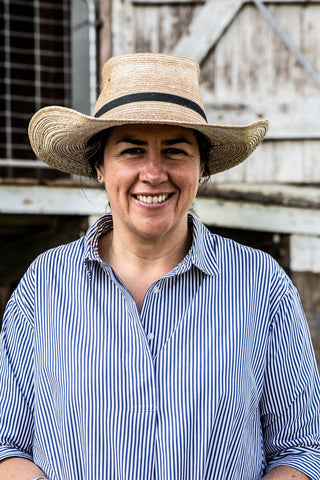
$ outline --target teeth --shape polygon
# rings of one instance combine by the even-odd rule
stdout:
[[[153,196],[149,195],[149,196],[138,195],[136,196],[138,200],[144,203],[151,204],[161,203],[162,202],[166,200],[169,196],[170,195],[163,195]]]

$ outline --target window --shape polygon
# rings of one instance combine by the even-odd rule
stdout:
[[[34,112],[40,108],[49,105],[58,105],[71,106],[71,51],[70,2],[63,0],[46,1],[36,0],[4,0],[0,6],[0,16],[2,20],[0,27],[0,37],[3,48],[0,49],[0,110],[1,114],[0,137],[0,177],[28,176],[27,169],[23,169],[23,176],[20,169],[4,165],[4,161],[13,161],[11,165],[22,166],[24,162],[36,159],[28,142],[27,129],[29,121]],[[47,175],[52,176],[52,171],[47,170]],[[55,176],[60,175],[55,171]]]

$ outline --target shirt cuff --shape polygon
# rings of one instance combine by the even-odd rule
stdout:
[[[32,455],[14,448],[9,446],[5,446],[4,445],[0,446],[0,461],[1,461],[8,458],[14,457],[18,457],[27,459],[33,461],[33,459]]]

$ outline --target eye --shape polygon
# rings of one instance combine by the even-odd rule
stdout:
[[[135,156],[139,155],[144,154],[144,149],[143,149],[140,147],[134,147],[126,149],[121,152],[122,155],[131,156]]]
[[[180,157],[187,155],[187,154],[184,150],[172,147],[168,148],[166,148],[163,152],[165,155],[173,157]]]

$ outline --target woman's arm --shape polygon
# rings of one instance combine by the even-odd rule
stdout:
[[[31,461],[23,458],[15,457],[10,457],[12,458],[5,459],[0,462],[0,476],[1,480],[30,480],[39,476],[42,476],[46,478],[45,476],[38,466],[37,466]]]
[[[310,480],[310,477],[307,476],[296,469],[292,467],[284,466],[277,466],[279,467],[275,467],[261,479],[264,480]]]
[[[32,453],[34,424],[33,413],[33,389],[34,381],[33,376],[34,366],[33,355],[34,341],[33,328],[30,320],[21,309],[14,293],[9,300],[3,320],[2,329],[0,336],[0,466],[0,479],[19,479],[19,472],[11,471],[11,466],[16,464],[22,474],[24,479],[29,480],[38,476],[39,469],[34,465],[31,470],[31,476],[26,477],[29,473],[30,464],[33,465]],[[29,298],[24,292],[25,298]]]
[[[266,364],[264,387],[260,407],[266,457],[266,472],[271,472],[263,478],[270,479],[320,479],[320,386],[319,375],[306,320],[296,290],[290,282],[286,291],[273,314],[269,337],[269,343]],[[275,467],[283,469],[276,471]]]

